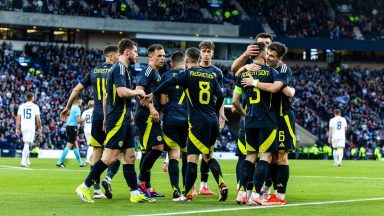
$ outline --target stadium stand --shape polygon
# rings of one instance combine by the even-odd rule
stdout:
[[[63,46],[30,44],[26,45],[23,53],[12,50],[12,44],[3,43],[0,47],[0,58],[2,63],[0,67],[0,81],[5,84],[1,86],[0,99],[3,112],[1,111],[0,140],[15,143],[21,142],[14,134],[15,115],[19,104],[24,101],[24,92],[31,91],[37,94],[37,104],[41,107],[44,136],[39,136],[38,141],[40,147],[44,149],[61,149],[65,144],[65,128],[59,118],[60,111],[69,95],[71,89],[76,85],[78,80],[96,65],[102,62],[103,58],[100,51],[87,49],[80,47],[67,47]],[[331,68],[319,67],[303,67],[296,66],[292,68],[294,72],[294,85],[297,91],[293,101],[296,111],[296,122],[320,138],[320,142],[326,143],[328,121],[333,109],[337,107],[347,111],[343,114],[349,119],[350,128],[348,138],[352,146],[363,146],[369,149],[384,144],[384,120],[383,81],[383,70],[371,70],[364,68],[343,69],[338,72]],[[237,132],[226,127],[217,141],[216,148],[221,151],[233,151]],[[231,97],[233,86],[236,80],[228,67],[217,65],[222,69],[224,76],[225,93],[226,97]],[[31,68],[23,67],[15,60],[17,56],[31,57],[33,63]],[[82,97],[87,101],[91,96],[90,90],[83,92]],[[79,139],[83,144],[83,138]]]

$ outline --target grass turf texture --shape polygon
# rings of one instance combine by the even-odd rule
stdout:
[[[197,196],[192,203],[175,203],[171,201],[172,192],[170,187],[168,174],[162,172],[162,160],[158,160],[152,170],[152,184],[158,192],[166,194],[167,198],[158,198],[156,203],[145,203],[133,204],[129,203],[129,191],[122,174],[121,168],[113,180],[113,200],[97,200],[92,204],[83,202],[75,193],[75,188],[86,178],[90,167],[80,168],[74,160],[66,160],[66,168],[59,168],[55,166],[56,160],[50,159],[31,159],[32,165],[30,169],[23,169],[18,167],[20,158],[0,158],[0,215],[135,215],[162,214],[193,211],[219,210],[215,212],[201,212],[193,215],[229,215],[238,214],[243,216],[260,214],[265,215],[345,215],[380,215],[384,213],[384,179],[383,162],[375,161],[343,161],[343,167],[334,167],[332,159],[328,161],[312,160],[290,160],[291,175],[287,191],[287,203],[293,206],[265,208],[251,208],[247,206],[240,206],[235,203],[236,191],[235,161],[219,161],[222,167],[224,178],[229,187],[229,196],[227,201],[223,203],[218,202],[218,196]],[[218,193],[216,182],[211,174],[209,180],[209,188]],[[367,198],[383,198],[375,201],[363,201],[351,202],[347,200],[364,199]],[[339,203],[322,203],[328,201],[339,201],[346,201]],[[197,188],[199,188],[200,178],[198,175]]]

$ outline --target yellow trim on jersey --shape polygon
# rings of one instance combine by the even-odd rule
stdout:
[[[98,100],[101,100],[101,95],[99,87],[100,87],[100,78],[97,78],[96,80],[97,84],[97,88]]]
[[[238,143],[238,148],[243,155],[247,155],[247,153],[246,146],[242,143],[240,139],[238,139],[237,145]]]
[[[270,146],[272,145],[275,140],[277,132],[277,131],[278,130],[274,129],[266,140],[261,144],[259,148],[259,152],[263,153],[267,151]]]
[[[113,106],[115,104],[116,94],[117,92],[116,87],[113,83]]]
[[[143,144],[144,150],[147,150],[147,147],[150,134],[153,123],[152,122],[152,115],[150,114],[146,122],[147,125],[143,136]]]
[[[189,130],[189,135],[188,133],[189,138],[195,146],[196,147],[200,150],[202,154],[209,154],[210,150],[211,149],[209,149],[199,140],[198,139],[192,132],[193,131]]]
[[[296,147],[296,138],[295,133],[294,133],[292,128],[291,125],[289,118],[289,116],[287,115],[285,115],[284,118],[288,128],[288,130],[292,138],[294,146]]]
[[[115,127],[107,133],[106,140],[104,141],[104,145],[106,145],[109,141],[119,130],[120,129],[125,118],[126,109],[126,105],[124,102],[124,107],[123,112],[119,119],[116,123]]]
[[[281,98],[280,103],[280,115],[282,118],[283,114],[282,103],[282,98],[280,95],[280,100]]]
[[[245,138],[246,146],[245,144],[247,153],[248,151],[253,152],[257,152],[257,150],[252,147],[247,141],[247,138],[245,134]]]
[[[184,90],[181,96],[179,102],[178,100],[178,104],[182,104],[183,101],[185,97],[185,93]]]
[[[187,147],[183,147],[182,149],[181,147],[182,152],[186,153],[187,151]]]
[[[188,98],[191,105],[192,107],[193,105],[189,92],[189,89],[186,89],[185,92],[187,96],[187,98]]]
[[[95,147],[103,147],[102,143],[101,145],[91,134],[90,139],[90,146]]]
[[[180,149],[180,148],[177,142],[176,142],[170,138],[164,133],[163,134],[162,132],[163,138],[166,144],[170,149],[175,150]]]

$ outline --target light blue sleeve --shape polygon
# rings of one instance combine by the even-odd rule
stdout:
[[[74,116],[78,117],[76,116],[81,116],[81,111],[79,107],[76,107],[75,113],[76,115]]]

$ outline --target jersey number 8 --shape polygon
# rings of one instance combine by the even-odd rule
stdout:
[[[200,91],[199,94],[199,102],[202,104],[209,104],[210,100],[210,83],[208,82],[200,81],[199,84]]]

